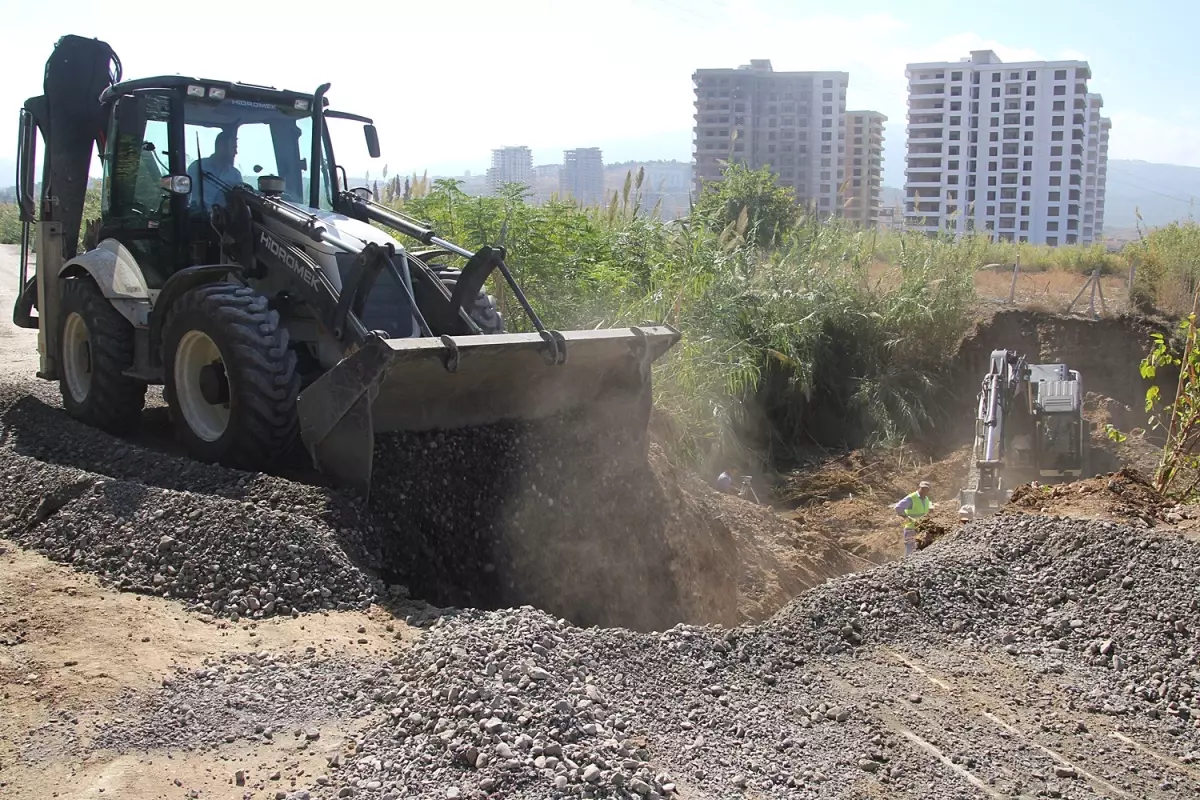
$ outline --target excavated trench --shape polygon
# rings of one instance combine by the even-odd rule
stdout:
[[[384,571],[403,580],[414,594],[438,604],[483,608],[534,605],[583,625],[606,624],[645,630],[666,627],[687,616],[671,573],[671,507],[646,458],[644,439],[588,436],[570,419],[534,423],[500,424],[475,429],[381,436],[377,443],[371,510],[374,526],[380,531]]]

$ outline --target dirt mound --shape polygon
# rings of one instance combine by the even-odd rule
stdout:
[[[915,489],[922,480],[931,481],[933,506],[928,519],[952,530],[957,523],[957,493],[966,477],[971,448],[963,447],[934,458],[915,447],[902,447],[889,450],[866,451],[860,450],[838,456],[822,458],[810,467],[798,470],[784,478],[780,493],[798,505],[788,514],[806,529],[811,530],[858,557],[877,564],[900,557],[903,552],[900,524],[893,510],[895,503]]]
[[[673,528],[672,537],[678,553],[684,554],[680,561],[680,584],[687,594],[696,598],[714,596],[712,579],[716,577],[724,595],[731,587],[736,596],[736,608],[723,608],[717,618],[725,625],[765,619],[795,596],[834,577],[872,567],[872,563],[840,547],[835,540],[822,531],[804,527],[794,519],[747,500],[717,492],[695,476],[672,467],[660,447],[651,446],[650,465],[663,486],[671,487],[666,495],[681,524]],[[722,544],[719,548],[696,547],[694,543],[708,539]],[[700,553],[708,556],[705,564],[689,565]]]
[[[1143,473],[1133,468],[1124,468],[1117,472],[1068,484],[1048,485],[1033,483],[1016,487],[1005,510],[1015,510],[1020,512],[1051,513],[1065,516],[1100,517],[1137,521],[1149,527],[1164,523],[1177,523],[1194,516],[1194,510],[1180,505],[1162,496]]]
[[[925,518],[918,522],[916,529],[915,542],[917,550],[922,550],[930,546],[935,542],[950,534],[953,529],[948,527],[933,519]]]

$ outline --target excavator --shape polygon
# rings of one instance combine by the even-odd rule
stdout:
[[[978,399],[972,464],[966,487],[959,492],[960,518],[966,520],[993,513],[1008,500],[1014,486],[1035,480],[1051,483],[1076,479],[1087,473],[1090,424],[1083,416],[1083,389],[1080,373],[1064,364],[1028,364],[1025,356],[1010,350],[996,350],[991,353],[989,370],[983,379]]]
[[[380,157],[378,132],[370,118],[329,109],[328,83],[309,93],[179,75],[124,80],[120,60],[107,42],[64,35],[47,61],[42,95],[26,100],[20,113],[17,182],[21,221],[20,290],[14,309],[15,325],[38,330],[39,378],[59,383],[66,413],[119,436],[139,426],[149,385],[162,385],[171,418],[192,458],[266,472],[299,440],[315,466],[336,485],[370,494],[375,436],[382,432],[442,430],[572,415],[602,415],[606,425],[631,426],[644,445],[651,407],[651,366],[681,339],[669,324],[561,332],[544,325],[497,244],[471,251],[439,236],[431,226],[376,202],[368,188],[350,186],[346,169],[336,161],[330,120],[361,123],[368,155]],[[93,151],[103,166],[100,215],[84,225],[83,216]],[[514,333],[485,287],[489,279],[516,301],[526,330]],[[40,194],[35,193],[38,138],[44,145]],[[464,262],[457,268],[444,266],[446,257]],[[31,245],[37,261],[28,272]]]

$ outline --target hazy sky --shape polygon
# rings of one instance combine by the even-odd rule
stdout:
[[[769,58],[777,70],[848,70],[848,106],[880,110],[888,115],[885,183],[902,185],[906,94],[905,63],[963,58],[973,49],[995,49],[1003,59],[1086,58],[1092,66],[1091,90],[1101,93],[1113,122],[1110,156],[1200,166],[1200,70],[1192,59],[1200,17],[1197,0],[1006,0],[1001,13],[965,0],[810,2],[806,0],[617,0],[584,3],[573,0],[443,0],[439,2],[261,3],[219,1],[155,5],[144,13],[127,6],[60,0],[52,4],[29,3],[7,18],[2,34],[8,72],[0,85],[0,160],[10,159],[15,147],[17,111],[24,98],[41,92],[43,64],[60,34],[100,37],[114,47],[123,62],[125,78],[175,73],[310,90],[329,80],[332,106],[375,117],[385,155],[371,170],[451,172],[485,169],[494,146],[525,144],[534,149],[535,163],[560,163],[564,148],[600,146],[607,161],[660,158],[691,159],[692,71],[701,67],[735,67],[754,58]],[[366,154],[358,134],[341,150],[344,156]]]

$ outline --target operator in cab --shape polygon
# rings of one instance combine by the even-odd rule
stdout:
[[[201,209],[201,196],[206,212],[213,204],[224,204],[224,191],[216,182],[205,176],[202,193],[200,181],[202,172],[209,174],[228,185],[235,186],[244,182],[240,172],[234,165],[234,159],[237,153],[236,132],[228,129],[222,131],[216,136],[213,154],[199,159],[188,168],[188,174],[191,180],[191,189],[189,203],[192,208]]]

